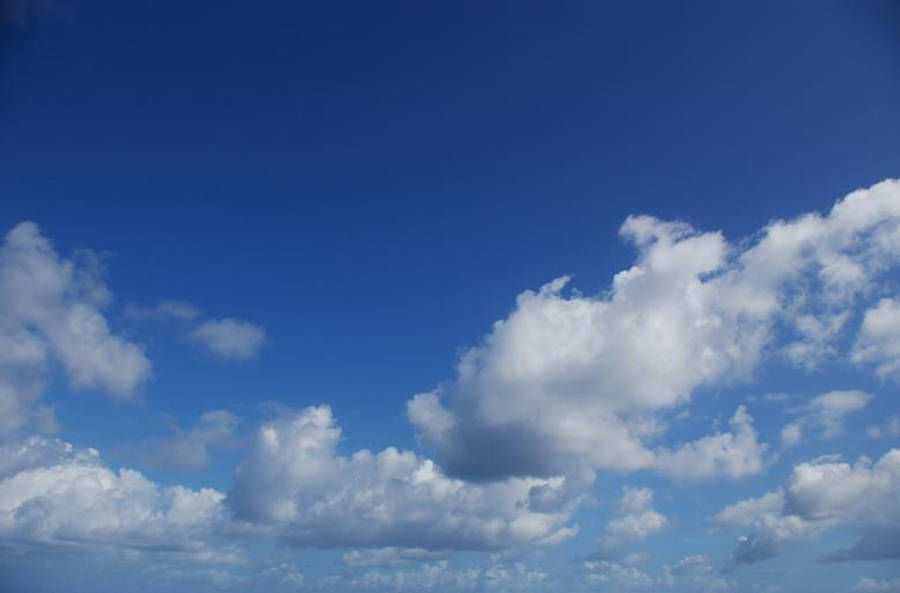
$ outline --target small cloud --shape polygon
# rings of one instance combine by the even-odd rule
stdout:
[[[799,444],[803,439],[805,433],[816,429],[823,438],[831,438],[843,433],[843,420],[846,415],[863,409],[874,396],[857,390],[846,391],[832,391],[813,398],[808,404],[791,409],[790,412],[802,414],[798,419],[784,426],[781,433],[783,447],[789,447]]]
[[[189,431],[185,431],[176,426],[172,427],[173,433],[171,437],[146,441],[140,445],[144,462],[149,465],[155,467],[178,469],[196,469],[206,466],[209,462],[209,453],[214,450],[227,450],[237,448],[238,440],[236,429],[240,421],[238,417],[225,410],[214,410],[202,414],[196,426]]]
[[[189,333],[190,340],[220,358],[244,360],[257,357],[266,337],[263,328],[248,322],[236,320],[232,318],[226,318],[219,320],[213,320],[202,323]]]
[[[128,318],[136,320],[153,320],[172,319],[182,321],[192,321],[198,318],[202,314],[201,310],[186,301],[173,300],[163,300],[153,306],[145,306],[137,304],[131,304],[126,307],[125,314]]]

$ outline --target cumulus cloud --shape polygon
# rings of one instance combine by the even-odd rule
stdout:
[[[733,479],[738,479],[761,472],[764,467],[764,455],[769,446],[758,442],[757,434],[753,426],[753,419],[744,406],[739,406],[729,421],[733,432],[719,432],[685,444],[675,449],[660,448],[656,452],[656,472],[677,481],[686,481],[708,479],[718,476],[723,476]]]
[[[211,451],[235,449],[238,445],[237,427],[240,421],[238,417],[225,410],[214,410],[202,414],[196,426],[189,430],[185,431],[173,425],[173,435],[167,438],[150,440],[143,443],[140,448],[144,462],[151,466],[178,469],[195,469],[203,467],[208,464]]]
[[[872,399],[872,395],[856,390],[832,391],[813,398],[807,405],[792,409],[794,413],[800,414],[799,418],[782,428],[782,446],[789,447],[795,445],[802,441],[804,433],[814,430],[823,438],[831,438],[843,433],[843,420],[846,415],[863,409]]]
[[[406,409],[423,444],[433,448],[448,475],[481,480],[517,476],[586,475],[593,471],[665,468],[647,442],[659,435],[653,420],[658,411],[686,404],[699,387],[733,382],[749,377],[767,351],[783,354],[786,361],[809,369],[835,354],[853,307],[864,306],[881,278],[896,269],[900,253],[900,183],[890,180],[853,193],[836,203],[828,215],[808,214],[794,220],[771,222],[751,241],[729,243],[719,232],[699,232],[684,223],[662,221],[649,216],[628,217],[620,232],[638,251],[637,263],[615,275],[609,290],[593,297],[564,291],[570,280],[565,276],[518,296],[514,310],[495,325],[482,343],[465,351],[459,360],[456,379],[444,388],[414,397]],[[738,449],[718,462],[703,461],[703,478],[721,471],[732,478],[759,470],[757,460]],[[681,454],[712,453],[725,438],[714,436]],[[737,414],[735,439],[758,451],[741,416]]]
[[[258,354],[265,341],[265,331],[260,327],[251,323],[230,318],[207,321],[194,328],[189,334],[190,339],[195,343],[214,355],[224,359],[243,360],[255,358]]]
[[[486,549],[552,541],[569,518],[574,505],[548,510],[540,502],[564,487],[565,478],[512,478],[486,484],[474,484],[447,477],[432,461],[391,447],[377,453],[362,449],[345,458],[335,452],[341,433],[328,406],[311,407],[264,424],[257,433],[251,453],[238,467],[235,485],[227,499],[237,518],[260,526],[295,545],[418,548],[433,550],[452,549]]]
[[[24,222],[9,231],[0,250],[0,432],[9,432],[37,420],[46,425],[54,424],[47,408],[34,407],[45,389],[50,364],[56,362],[64,369],[71,387],[78,389],[97,389],[117,399],[129,399],[150,373],[150,363],[139,346],[114,334],[101,312],[112,298],[102,278],[102,268],[97,257],[89,252],[78,252],[70,259],[61,259],[34,223]]]
[[[652,535],[667,528],[669,524],[668,519],[652,507],[653,499],[653,491],[648,488],[635,488],[624,486],[623,494],[614,517],[607,523],[605,533],[601,539],[601,547],[605,553],[613,553],[630,544],[643,541]]]
[[[223,494],[211,489],[193,490],[179,486],[161,487],[134,470],[122,469],[116,472],[102,464],[96,450],[79,449],[56,439],[33,437],[25,441],[5,446],[2,451],[4,460],[0,466],[0,534],[5,539],[33,545],[67,546],[88,545],[145,550],[166,550],[202,555],[206,552],[205,542],[216,526],[224,520]]]
[[[882,377],[900,378],[900,302],[896,299],[884,298],[875,306],[866,311],[863,322],[852,353],[852,360],[859,364],[874,364],[877,372]]]
[[[783,487],[758,498],[741,501],[724,509],[715,516],[715,521],[722,526],[750,528],[750,534],[741,537],[732,558],[738,562],[757,562],[777,555],[783,546],[814,537],[827,530],[839,526],[857,527],[863,535],[853,548],[832,553],[826,560],[835,561],[858,559],[900,558],[900,449],[891,449],[875,463],[864,457],[852,465],[827,458],[797,465]]]

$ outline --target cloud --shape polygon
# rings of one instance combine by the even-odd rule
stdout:
[[[190,303],[185,301],[171,300],[163,300],[153,306],[148,307],[136,304],[129,304],[125,310],[125,315],[130,318],[139,320],[144,319],[172,319],[180,321],[192,321],[198,318],[202,314],[201,310]]]
[[[666,529],[669,525],[668,519],[663,515],[652,508],[653,491],[648,488],[635,488],[624,486],[622,498],[615,515],[606,525],[605,533],[601,539],[601,547],[605,553],[613,553],[630,544],[643,541],[652,535]]]
[[[250,522],[295,545],[417,548],[432,550],[455,549],[491,549],[534,543],[553,537],[564,526],[575,506],[570,504],[550,510],[540,504],[564,487],[565,478],[512,478],[488,484],[474,484],[446,477],[432,461],[391,447],[376,454],[362,449],[345,458],[335,452],[341,433],[328,406],[311,407],[264,424],[257,433],[251,453],[237,469],[235,486],[227,498],[238,519]]]
[[[854,593],[900,593],[900,578],[896,578],[888,580],[879,580],[866,577],[862,577],[856,584],[851,591]]]
[[[755,499],[747,499],[725,508],[713,518],[721,526],[750,528],[750,534],[740,538],[733,555],[734,561],[752,563],[776,556],[785,545],[816,537],[824,531],[840,526],[857,527],[863,534],[855,547],[830,554],[825,560],[836,561],[856,559],[900,558],[900,449],[891,449],[874,464],[864,456],[852,465],[825,458],[796,466],[782,488]]]
[[[599,470],[629,471],[668,467],[657,460],[661,454],[648,446],[648,441],[659,436],[657,413],[688,403],[696,389],[748,379],[768,352],[802,368],[811,368],[837,355],[852,309],[866,306],[881,279],[895,270],[900,259],[900,182],[889,180],[852,193],[835,204],[828,215],[808,214],[791,221],[773,221],[750,240],[730,243],[719,232],[699,232],[684,223],[662,221],[649,216],[630,216],[621,227],[621,236],[637,248],[637,263],[614,276],[610,289],[592,297],[564,290],[571,280],[566,275],[518,296],[513,312],[493,325],[492,331],[460,357],[455,380],[439,390],[417,395],[408,403],[407,412],[423,445],[432,448],[448,475],[476,480],[521,476],[586,475]],[[758,446],[739,414],[735,427],[733,455],[705,462],[697,477],[740,476],[759,471]],[[694,453],[710,453],[728,438],[714,436],[681,453],[686,460]]]
[[[656,451],[656,471],[660,474],[676,481],[693,481],[723,476],[733,479],[738,479],[761,472],[764,467],[763,457],[768,446],[758,442],[757,434],[753,427],[753,419],[743,406],[739,406],[729,421],[734,432],[720,432],[685,444],[673,450],[661,448]]]
[[[384,548],[362,549],[351,550],[341,556],[340,561],[343,565],[358,567],[375,567],[396,568],[415,561],[431,561],[443,559],[447,554],[443,551],[428,550],[421,548],[408,548],[386,547]]]
[[[206,551],[205,542],[218,524],[225,520],[222,504],[225,495],[210,489],[193,490],[179,486],[162,487],[150,481],[137,471],[124,468],[116,472],[101,464],[97,450],[79,449],[56,439],[33,437],[23,442],[3,447],[3,462],[0,466],[0,534],[5,539],[33,545],[62,546],[108,546],[112,548],[174,551],[201,555]]]
[[[802,414],[798,419],[782,428],[782,445],[786,447],[794,446],[803,440],[803,434],[811,430],[817,430],[822,438],[833,438],[843,432],[843,420],[846,415],[863,409],[872,399],[872,395],[856,390],[832,391],[813,398],[808,404],[793,409],[792,412]]]
[[[356,576],[342,575],[332,575],[319,580],[320,587],[342,586],[347,588],[404,591],[418,591],[427,590],[450,591],[487,590],[512,591],[528,590],[542,587],[547,580],[548,574],[542,571],[532,569],[521,563],[506,563],[459,568],[453,567],[447,560],[428,564],[414,570],[392,571],[369,571]]]
[[[244,360],[257,357],[260,350],[265,340],[265,332],[261,327],[245,321],[241,321],[230,318],[207,321],[199,325],[189,333],[190,339],[197,344],[216,356],[225,359]]]
[[[173,427],[174,434],[170,437],[162,439],[155,439],[142,443],[140,448],[144,462],[151,466],[178,469],[196,469],[208,465],[210,451],[235,449],[238,445],[236,429],[240,421],[238,417],[225,410],[214,410],[202,414],[196,426],[188,431],[184,431],[177,427]]]
[[[894,414],[885,420],[883,426],[868,426],[866,432],[867,436],[874,438],[895,438],[900,436],[900,415]]]
[[[733,590],[733,584],[720,575],[720,571],[708,557],[701,555],[686,556],[673,565],[664,565],[660,574],[654,576],[636,567],[605,560],[589,560],[582,563],[582,569],[585,582],[592,587],[600,586],[601,590],[618,591],[647,591],[674,590],[690,592],[718,593]]]
[[[872,364],[876,366],[876,371],[880,376],[900,379],[900,303],[897,299],[883,298],[876,306],[867,310],[865,314],[861,329],[852,352],[852,361],[858,364]]]
[[[48,408],[35,407],[45,388],[51,364],[58,363],[64,370],[71,388],[99,390],[116,399],[129,399],[150,373],[150,363],[139,346],[114,334],[101,312],[112,298],[102,279],[102,267],[96,255],[86,251],[78,252],[70,259],[61,259],[34,223],[26,222],[14,227],[6,236],[0,251],[0,432],[8,433],[30,423],[55,425]]]

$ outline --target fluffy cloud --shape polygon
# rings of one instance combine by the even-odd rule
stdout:
[[[132,396],[140,383],[150,374],[150,363],[139,346],[112,333],[101,311],[111,298],[103,280],[97,257],[88,252],[79,252],[71,259],[61,259],[34,224],[25,222],[16,226],[8,233],[0,250],[0,432],[9,432],[36,420],[53,425],[46,408],[34,407],[44,391],[49,363],[56,362],[65,370],[70,385],[77,389],[97,389],[115,398],[126,399]]]
[[[846,415],[863,409],[873,397],[869,394],[856,390],[848,391],[832,391],[813,398],[808,404],[794,409],[793,412],[802,414],[799,418],[785,426],[782,430],[782,445],[788,447],[798,444],[803,438],[804,433],[814,429],[824,438],[830,438],[839,435],[843,430],[843,420]]]
[[[782,489],[767,494],[759,498],[741,501],[724,509],[716,515],[715,521],[722,526],[750,528],[750,534],[741,537],[733,555],[735,562],[755,562],[775,556],[784,545],[814,537],[827,529],[843,525],[854,526],[861,530],[863,536],[853,548],[833,553],[826,559],[834,561],[857,559],[900,558],[900,449],[891,449],[873,464],[868,458],[861,458],[852,465],[827,458],[801,464],[795,467]]]
[[[422,548],[434,550],[495,548],[532,543],[553,542],[572,512],[573,505],[547,510],[542,503],[564,487],[565,478],[513,478],[487,484],[472,484],[445,476],[432,461],[390,447],[376,454],[362,449],[347,457],[337,455],[336,448],[341,432],[327,406],[309,408],[264,424],[258,431],[251,455],[238,467],[235,486],[227,498],[238,519],[254,523],[296,545]]]
[[[852,361],[861,364],[874,364],[879,375],[883,377],[892,376],[900,379],[900,300],[884,298],[875,306],[866,311],[862,326],[852,353]]]
[[[650,536],[668,527],[669,523],[666,517],[652,508],[653,492],[650,488],[633,488],[625,486],[623,490],[623,495],[614,517],[607,523],[605,533],[601,540],[601,546],[605,553],[617,552],[623,547],[630,544],[643,541]]]
[[[656,472],[677,481],[686,481],[708,479],[719,476],[737,479],[761,472],[764,466],[764,455],[768,446],[758,442],[757,434],[753,427],[753,419],[743,406],[739,406],[728,422],[734,432],[719,432],[685,444],[673,450],[661,448],[656,451]]]
[[[5,539],[29,544],[62,546],[89,545],[133,548],[140,550],[167,550],[202,556],[207,552],[204,542],[225,517],[222,504],[225,495],[210,489],[192,490],[179,486],[161,487],[134,470],[124,469],[115,472],[102,464],[96,450],[75,448],[58,440],[33,437],[25,441],[4,446],[2,451],[4,460],[0,466],[0,534]]]
[[[610,290],[594,297],[564,291],[570,279],[564,276],[518,297],[514,311],[496,324],[481,344],[466,351],[460,359],[455,381],[442,390],[416,396],[408,405],[408,415],[424,444],[437,450],[437,459],[450,475],[473,479],[491,479],[512,476],[589,475],[590,471],[665,468],[646,441],[658,435],[657,411],[686,404],[697,388],[748,378],[768,350],[799,366],[813,367],[834,354],[852,309],[877,290],[879,279],[895,269],[900,255],[900,182],[886,181],[838,201],[827,216],[809,214],[791,221],[776,221],[766,226],[754,241],[730,243],[718,232],[699,233],[684,223],[666,222],[647,216],[628,217],[620,233],[639,250],[636,265],[615,275]],[[702,472],[702,478],[722,473],[735,477],[759,470],[758,456],[737,454],[719,462],[698,457],[718,451],[716,435],[682,454],[713,470]],[[736,439],[743,435],[748,449],[757,449],[740,414],[736,415]]]
[[[210,450],[226,450],[236,448],[238,444],[236,429],[239,423],[239,418],[226,410],[215,410],[202,414],[196,426],[188,431],[184,431],[177,427],[173,427],[174,435],[164,439],[156,439],[145,442],[140,448],[144,462],[152,466],[179,469],[195,469],[208,465]]]
[[[241,321],[230,318],[207,321],[199,325],[189,333],[190,339],[197,344],[216,356],[225,359],[241,360],[255,358],[258,354],[265,341],[265,332],[261,327],[245,321]]]

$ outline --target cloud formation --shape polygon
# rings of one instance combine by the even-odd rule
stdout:
[[[204,322],[189,332],[189,338],[194,342],[212,354],[223,359],[240,360],[256,358],[265,341],[265,331],[260,327],[249,322],[228,318],[219,320],[212,320]]]
[[[481,485],[449,478],[430,460],[391,447],[377,453],[362,449],[345,458],[335,452],[341,433],[328,406],[311,407],[266,423],[258,431],[250,454],[237,469],[235,486],[227,498],[238,519],[266,527],[272,534],[294,544],[327,547],[345,546],[444,549],[489,549],[544,542],[551,543],[572,532],[564,528],[574,505],[546,509],[540,502],[564,488],[565,478],[513,478]]]
[[[97,450],[79,449],[56,439],[33,437],[26,441],[2,447],[3,462],[0,466],[0,534],[3,538],[33,545],[70,546],[105,546],[143,550],[165,550],[202,555],[206,550],[206,541],[226,516],[221,505],[225,495],[211,489],[193,490],[179,486],[161,487],[134,470],[124,469],[115,472],[101,464]]]
[[[659,435],[658,412],[686,404],[698,387],[724,384],[748,378],[767,353],[804,368],[812,368],[834,355],[851,310],[880,287],[878,280],[895,269],[900,258],[900,183],[890,180],[853,193],[836,203],[828,215],[808,214],[794,220],[772,222],[751,242],[730,243],[718,232],[699,232],[683,222],[665,222],[649,216],[629,216],[620,232],[639,251],[635,265],[616,274],[609,291],[592,297],[564,291],[570,279],[564,276],[517,297],[515,309],[478,344],[461,355],[455,381],[445,388],[416,396],[408,404],[408,415],[424,445],[433,448],[442,467],[452,476],[481,480],[517,476],[589,475],[592,471],[665,468],[646,441]],[[729,456],[722,464],[698,456],[718,451],[715,439],[685,450],[684,455],[697,453],[700,467],[710,468],[696,477],[740,476],[760,470],[754,456]],[[737,438],[753,450],[744,410],[733,418]]]
[[[861,538],[852,548],[835,552],[825,559],[832,561],[886,558],[900,558],[900,449],[891,449],[874,464],[864,456],[852,465],[827,458],[797,465],[782,488],[759,497],[738,502],[725,508],[715,516],[715,521],[721,526],[750,528],[750,533],[740,538],[732,556],[736,562],[752,563],[775,557],[784,546],[815,537],[827,530],[840,526],[853,526],[861,531]]]
[[[117,399],[132,398],[140,384],[149,376],[151,366],[141,347],[113,333],[101,311],[112,298],[102,278],[102,270],[97,256],[89,252],[80,252],[70,259],[60,258],[35,224],[26,221],[14,227],[6,236],[0,251],[0,433],[8,433],[36,420],[33,414],[44,415],[43,424],[50,422],[47,408],[35,407],[45,388],[51,363],[57,363],[63,368],[71,388],[97,390]]]
[[[653,499],[653,490],[648,488],[635,488],[624,486],[623,493],[614,517],[607,523],[605,532],[601,539],[601,547],[604,553],[608,554],[617,552],[627,545],[643,541],[652,535],[666,529],[669,525],[668,519],[652,507]]]
[[[843,420],[846,415],[863,409],[871,400],[873,396],[858,390],[847,390],[843,391],[833,391],[817,396],[805,405],[792,410],[800,415],[796,420],[786,425],[782,430],[782,446],[789,447],[797,444],[803,440],[804,433],[811,431],[816,431],[818,436],[825,438],[833,438],[843,432]]]

